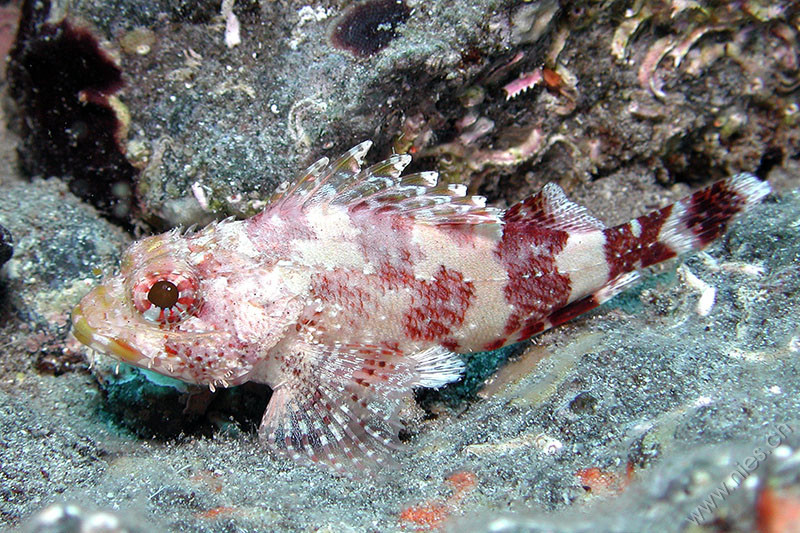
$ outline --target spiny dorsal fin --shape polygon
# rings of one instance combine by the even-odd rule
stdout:
[[[270,199],[270,204],[276,204],[292,199],[304,204],[309,201],[315,202],[327,194],[326,190],[336,190],[341,184],[350,180],[359,173],[365,156],[372,145],[372,141],[365,141],[350,149],[331,164],[326,156],[315,162],[292,182],[285,187],[279,187]]]
[[[459,378],[463,370],[463,364],[457,356],[439,346],[411,355],[405,355],[397,350],[382,346],[341,344],[331,347],[310,343],[297,348],[310,369],[305,375],[295,376],[275,388],[258,433],[275,451],[289,456],[294,460],[323,464],[338,473],[353,475],[355,469],[369,472],[376,466],[391,465],[393,461],[389,451],[403,447],[396,436],[401,424],[396,416],[399,402],[413,386],[439,386]]]
[[[548,183],[540,192],[521,201],[514,205],[504,214],[503,219],[505,223],[524,222],[543,226],[551,229],[572,232],[587,232],[601,230],[605,228],[603,223],[589,214],[585,207],[579,205],[569,200],[561,188],[553,183]]]
[[[466,186],[453,184],[438,184],[438,175],[434,172],[424,172],[403,176],[402,172],[412,159],[405,154],[395,154],[376,164],[362,170],[363,160],[372,143],[365,141],[351,149],[332,163],[323,158],[310,167],[293,183],[278,189],[269,202],[273,206],[283,206],[294,205],[304,209],[321,204],[346,206],[353,211],[371,210],[381,213],[392,213],[399,214],[430,224],[468,225],[481,224],[496,225],[499,229],[501,210],[488,206],[482,196],[468,196]]]

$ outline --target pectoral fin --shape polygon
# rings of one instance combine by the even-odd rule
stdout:
[[[385,347],[344,345],[333,348],[312,344],[297,347],[297,360],[303,362],[301,371],[276,387],[259,429],[260,436],[276,451],[297,460],[322,464],[339,473],[352,474],[354,469],[365,470],[392,464],[391,451],[403,447],[397,436],[401,425],[397,416],[398,407],[414,386],[437,386],[458,379],[464,366],[457,356],[438,346],[409,356]]]

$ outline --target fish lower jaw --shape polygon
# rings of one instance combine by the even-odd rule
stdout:
[[[141,366],[145,358],[141,352],[126,342],[121,340],[107,337],[97,333],[96,329],[91,327],[85,317],[79,303],[73,310],[72,315],[72,334],[77,340],[96,351],[114,356],[124,362],[136,365]]]

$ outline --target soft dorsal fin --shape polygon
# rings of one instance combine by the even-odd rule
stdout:
[[[548,183],[540,192],[525,199],[512,206],[503,216],[503,221],[507,223],[522,222],[539,225],[552,229],[573,232],[587,232],[601,230],[606,227],[603,223],[589,214],[585,207],[579,205],[569,200],[561,188],[553,183]]]
[[[501,226],[501,210],[486,206],[485,197],[467,195],[466,186],[458,184],[439,184],[437,172],[424,172],[402,176],[402,172],[412,159],[405,154],[395,154],[376,164],[362,170],[363,159],[373,143],[366,141],[354,147],[330,164],[327,158],[319,159],[292,183],[279,188],[270,200],[271,206],[281,208],[291,205],[303,209],[322,204],[344,206],[353,211],[373,210],[382,213],[400,214],[430,224],[466,225],[483,224]]]

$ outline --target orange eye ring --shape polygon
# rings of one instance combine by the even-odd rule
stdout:
[[[132,292],[132,298],[135,307],[147,321],[162,324],[171,324],[197,314],[201,305],[198,280],[192,275],[185,272],[169,271],[171,272],[152,272],[142,277],[134,286]]]

